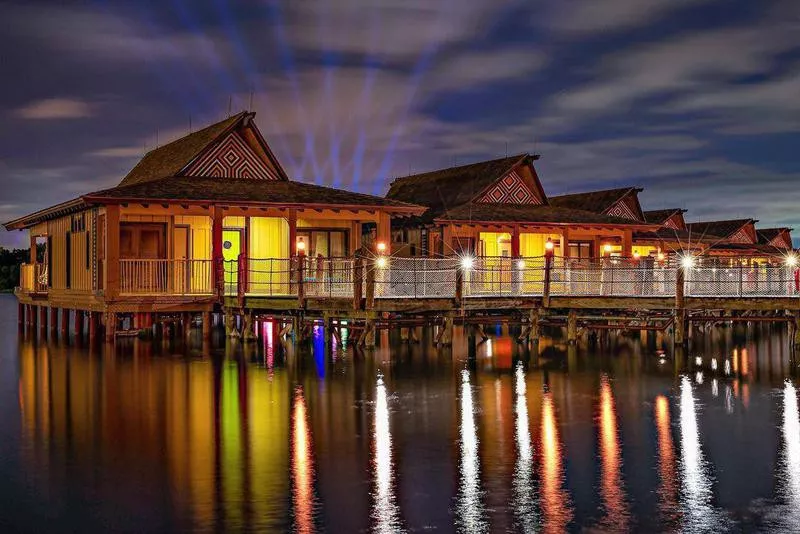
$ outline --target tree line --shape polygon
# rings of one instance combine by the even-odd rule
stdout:
[[[0,247],[0,292],[10,291],[19,285],[20,275],[20,265],[27,262],[30,258],[29,249],[15,249],[11,250]]]

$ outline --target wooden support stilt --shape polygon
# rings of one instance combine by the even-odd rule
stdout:
[[[440,344],[444,346],[451,346],[453,342],[453,333],[454,319],[452,314],[446,314],[444,320],[443,333],[441,337]]]
[[[26,316],[27,320],[27,324],[30,329],[34,328],[38,321],[38,310],[36,306],[29,304],[27,307],[27,312]]]
[[[575,345],[577,342],[578,333],[577,322],[577,311],[573,309],[568,311],[567,324],[567,336],[569,345]]]
[[[470,360],[474,360],[477,354],[476,331],[475,325],[466,325],[465,327],[468,333],[467,337],[468,347],[468,357]]]
[[[800,311],[795,311],[793,314],[794,318],[793,325],[794,325],[793,340],[793,353],[800,353]]]
[[[182,314],[182,324],[183,336],[184,340],[189,339],[191,332],[191,327],[193,315],[187,311]]]
[[[51,331],[55,333],[58,328],[58,308],[50,306],[49,311],[49,327]]]
[[[23,332],[25,323],[25,305],[20,302],[18,304],[18,330]]]
[[[44,334],[47,330],[48,318],[47,313],[48,309],[44,306],[40,306],[39,309],[40,313],[39,322],[40,331]]]
[[[93,341],[97,339],[99,328],[100,316],[99,312],[89,311],[89,324],[88,328],[89,332],[89,340]]]
[[[84,329],[84,321],[85,315],[84,311],[75,309],[73,329],[76,339],[81,339],[83,335]]]
[[[212,327],[213,317],[211,312],[203,312],[202,317],[202,337],[204,342],[209,342],[211,339]]]
[[[236,317],[231,309],[226,309],[224,312],[224,319],[225,333],[226,337],[232,338],[236,338],[241,337],[235,323],[236,321]]]
[[[376,339],[375,332],[376,334],[374,319],[367,319],[364,334],[364,346],[369,349],[374,348],[376,343]]]
[[[61,311],[61,329],[60,327],[62,339],[67,339],[69,334],[69,329],[70,309],[66,308],[62,308]]]
[[[104,338],[106,343],[113,343],[115,339],[116,334],[117,322],[117,314],[112,312],[108,312],[104,314]]]
[[[243,315],[243,332],[242,336],[245,341],[250,342],[256,341],[255,323],[252,311],[249,311]]]

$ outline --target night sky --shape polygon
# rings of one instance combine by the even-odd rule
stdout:
[[[796,0],[306,0],[188,0],[67,2],[6,0],[0,4],[0,175],[3,184],[0,217],[3,222],[83,193],[115,185],[147,150],[215,120],[242,109],[256,110],[258,126],[292,178],[383,195],[392,177],[519,152],[541,153],[537,168],[548,195],[627,185],[644,186],[643,208],[688,207],[687,222],[715,218],[756,217],[760,226],[787,225],[800,229],[798,182],[800,178],[800,2]],[[24,234],[0,232],[2,246],[22,245]]]

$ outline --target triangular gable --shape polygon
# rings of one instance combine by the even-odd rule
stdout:
[[[181,174],[187,176],[196,176],[222,178],[264,179],[269,180],[283,180],[282,176],[273,164],[268,163],[268,159],[263,155],[259,155],[255,149],[243,137],[238,131],[233,131],[223,138],[214,146],[210,147],[185,169]]]
[[[673,229],[678,230],[686,230],[686,225],[682,210],[679,210],[669,217],[663,224],[664,227]]]
[[[784,232],[772,239],[769,243],[769,245],[779,248],[786,249],[791,249],[792,247],[791,241],[786,232]]]
[[[473,201],[480,203],[542,205],[545,203],[546,197],[534,169],[529,163],[524,165],[518,165],[477,195]]]
[[[638,200],[638,196],[633,189],[630,193],[615,203],[604,212],[607,215],[637,221],[644,221],[644,217]]]
[[[752,224],[748,224],[743,226],[738,230],[729,236],[726,240],[733,243],[750,244],[756,243],[755,236],[754,228]]]

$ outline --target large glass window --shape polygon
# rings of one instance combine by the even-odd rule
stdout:
[[[304,229],[297,232],[298,240],[306,243],[306,255],[311,258],[322,257],[331,258],[348,256],[348,233],[346,230],[322,229]]]
[[[568,243],[569,255],[569,259],[591,259],[593,256],[593,243],[591,242],[573,241]]]

